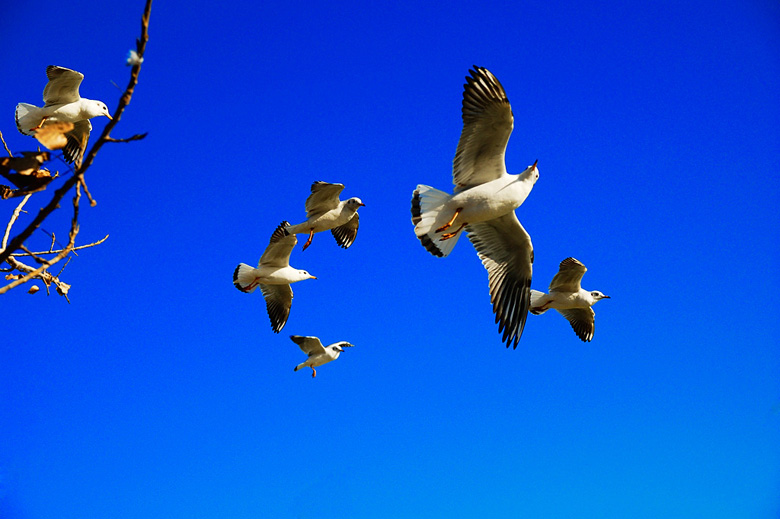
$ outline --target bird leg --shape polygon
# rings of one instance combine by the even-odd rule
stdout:
[[[256,278],[253,282],[245,287],[242,287],[237,284],[236,285],[242,292],[249,293],[260,284],[258,280]]]
[[[457,208],[453,216],[450,220],[449,222],[439,228],[434,232],[439,233],[449,228],[454,222],[462,210],[464,208],[460,207],[458,208]]]
[[[446,233],[441,236],[440,241],[444,241],[450,239],[454,237],[467,225],[469,225],[467,223],[463,223],[455,232],[450,233]]]
[[[317,377],[316,376],[316,371],[314,367],[312,366],[311,368],[313,372],[312,377],[313,378]]]
[[[533,307],[529,308],[529,312],[536,314],[536,313],[540,313],[549,309],[549,305],[553,302],[551,301],[550,301],[545,304],[541,306],[537,307]]]
[[[311,244],[313,237],[314,232],[313,227],[310,231],[308,239],[303,246],[302,250],[304,250],[305,251],[307,247]]]
[[[48,116],[45,116],[38,125],[30,129],[32,131],[38,130],[42,128],[42,126],[48,118]]]

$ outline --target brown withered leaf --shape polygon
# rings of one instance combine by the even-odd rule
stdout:
[[[54,121],[45,123],[43,127],[35,131],[35,138],[44,146],[49,149],[54,150],[62,149],[67,145],[68,141],[66,134],[71,131],[74,127],[73,123],[67,122]]]
[[[42,164],[49,160],[50,156],[49,152],[22,152],[22,157],[6,157],[0,158],[0,174],[11,182],[19,189],[15,190],[8,188],[4,189],[0,189],[0,198],[5,199],[14,197],[23,196],[29,193],[42,190],[53,178],[48,170],[44,169],[39,169]]]
[[[11,169],[21,175],[30,175],[37,171],[42,164],[50,159],[50,152],[21,152],[23,157],[6,157],[0,158],[0,174],[9,173]]]

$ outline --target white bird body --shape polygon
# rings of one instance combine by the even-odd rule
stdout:
[[[472,186],[448,196],[445,202],[438,206],[438,210],[431,208],[429,214],[432,218],[423,218],[415,227],[415,232],[418,237],[432,232],[440,242],[443,232],[436,233],[436,229],[440,228],[449,222],[451,217],[457,210],[457,215],[448,227],[459,228],[463,225],[485,222],[503,216],[516,209],[525,201],[539,177],[538,169],[534,166],[530,166],[522,173],[517,175],[505,174],[495,180]],[[434,189],[428,186],[418,186],[418,191],[423,187]]]
[[[359,198],[354,197],[344,201],[339,201],[339,195],[344,188],[344,184],[333,184],[320,181],[312,183],[311,192],[306,202],[307,220],[299,224],[288,226],[287,231],[292,234],[308,234],[309,236],[303,247],[303,251],[309,246],[315,233],[331,230],[338,244],[343,248],[348,248],[355,240],[359,224],[359,218],[357,210],[364,205]]]
[[[103,102],[79,97],[79,86],[84,77],[82,73],[62,67],[49,65],[45,71],[49,80],[43,91],[44,106],[40,107],[26,103],[19,103],[16,108],[15,115],[18,130],[25,135],[35,135],[36,130],[49,121],[74,123],[74,128],[65,134],[68,142],[64,149],[65,161],[80,163],[92,128],[89,119],[100,116],[105,116],[111,119],[107,106]]]
[[[357,209],[362,204],[358,203],[348,203],[352,200],[360,200],[356,198],[344,201],[340,201],[337,207],[326,212],[315,216],[300,224],[290,226],[287,231],[293,234],[308,234],[311,230],[315,233],[329,230],[342,225],[348,222],[356,215]]]
[[[533,293],[538,291],[532,291],[532,296],[534,308],[539,307],[544,308],[536,311],[540,314],[549,309],[563,310],[577,308],[589,308],[599,300],[594,297],[590,291],[581,288],[576,292],[568,292],[552,291],[548,294],[544,294],[540,292],[541,296],[534,298]]]
[[[529,311],[536,315],[542,314],[549,309],[555,309],[566,318],[579,338],[585,342],[591,341],[595,331],[595,313],[591,307],[600,300],[611,297],[597,291],[589,291],[581,288],[581,280],[587,269],[583,264],[574,258],[570,257],[565,259],[560,263],[559,271],[554,277],[549,286],[549,294],[531,289],[531,307]]]
[[[278,333],[284,326],[289,316],[293,295],[290,283],[317,278],[304,270],[295,269],[289,265],[290,254],[297,242],[295,235],[287,232],[285,228],[289,226],[289,222],[284,221],[275,230],[271,237],[270,242],[260,259],[257,268],[240,262],[234,271],[233,278],[234,285],[240,292],[251,293],[259,286],[266,301],[267,310],[274,332]]]
[[[313,370],[312,377],[316,377],[316,368],[337,359],[342,352],[344,347],[353,347],[353,345],[345,341],[341,341],[324,347],[318,337],[293,335],[289,337],[299,346],[302,351],[308,355],[308,359],[302,363],[298,364],[294,369],[295,372],[305,367],[309,367]]]
[[[34,135],[35,133],[32,129],[45,118],[48,121],[54,121],[69,122],[73,123],[99,116],[109,115],[103,111],[105,106],[102,102],[89,99],[81,98],[74,102],[49,105],[39,107],[26,103],[19,103],[17,106],[17,117],[20,132],[27,135]],[[27,111],[20,113],[23,110]]]
[[[308,272],[288,266],[284,267],[279,267],[265,266],[261,265],[256,268],[247,265],[251,270],[251,272],[246,272],[242,275],[254,277],[257,284],[282,285],[288,284],[308,279],[312,277]],[[253,291],[257,287],[253,287],[249,292]]]
[[[416,236],[429,253],[443,258],[452,251],[463,230],[467,232],[487,272],[492,305],[503,341],[516,347],[524,328],[529,307],[533,257],[533,246],[530,238],[513,211],[525,202],[540,175],[535,162],[518,175],[507,174],[504,157],[507,144],[513,128],[513,113],[504,89],[495,76],[485,68],[475,66],[464,87],[462,107],[463,126],[453,163],[454,194],[450,194],[426,185],[418,185],[413,194],[411,212]]]

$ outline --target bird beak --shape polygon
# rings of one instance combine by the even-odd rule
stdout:
[[[537,167],[538,159],[537,159],[532,166],[532,170],[533,169]]]
[[[603,298],[606,298],[611,299],[611,297],[607,295],[604,295]]]
[[[317,279],[317,277],[312,275],[310,279]]]
[[[106,117],[107,117],[111,120],[112,120],[114,119],[110,116],[112,115],[106,114],[105,113]]]
[[[360,206],[364,206],[365,208],[365,204],[363,203],[361,203]]]

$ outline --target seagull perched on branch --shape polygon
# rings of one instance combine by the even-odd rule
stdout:
[[[353,347],[353,345],[345,341],[341,341],[324,347],[319,339],[313,336],[306,336],[290,335],[291,340],[297,344],[303,352],[308,355],[308,359],[294,368],[294,372],[305,367],[309,367],[313,370],[312,378],[316,377],[316,370],[315,368],[337,359],[345,347]]]
[[[303,251],[311,244],[314,233],[330,230],[339,246],[346,249],[350,247],[356,238],[359,224],[358,208],[366,205],[358,198],[354,197],[344,201],[339,201],[339,196],[344,188],[343,184],[318,181],[312,184],[311,193],[306,201],[307,221],[300,224],[288,226],[287,230],[292,234],[308,234],[308,238],[303,247]]]
[[[488,272],[491,301],[503,341],[516,347],[523,331],[528,311],[533,258],[533,249],[530,237],[513,212],[526,200],[539,176],[536,162],[517,175],[507,174],[504,157],[507,143],[513,128],[513,115],[505,90],[495,76],[485,68],[474,66],[464,85],[462,108],[463,127],[453,163],[453,180],[455,187],[452,195],[425,185],[418,185],[413,194],[411,213],[416,235],[431,254],[442,258],[450,253],[464,229]]]
[[[79,97],[79,87],[84,77],[82,73],[62,67],[50,65],[46,70],[48,81],[43,92],[44,107],[39,107],[25,103],[18,103],[15,114],[17,128],[22,134],[34,136],[36,131],[42,128],[47,121],[73,123],[73,129],[65,133],[67,141],[63,151],[66,162],[80,164],[92,127],[88,119],[99,116],[105,116],[112,119],[107,107],[103,102]]]
[[[268,246],[261,257],[257,269],[243,263],[239,264],[234,271],[233,278],[234,287],[243,292],[251,293],[259,286],[266,301],[268,313],[274,333],[278,333],[285,325],[289,316],[293,295],[290,284],[296,282],[308,279],[316,279],[316,277],[303,270],[296,269],[290,266],[289,261],[291,252],[297,242],[297,238],[285,230],[290,223],[284,220],[275,230],[272,235]]]
[[[601,299],[606,299],[611,297],[597,291],[588,291],[581,288],[581,280],[587,269],[584,265],[573,257],[565,258],[560,264],[559,271],[553,278],[549,287],[549,294],[531,289],[531,313],[539,315],[551,308],[555,309],[563,315],[570,323],[577,336],[584,342],[590,342],[594,336],[595,326],[595,313],[591,307]]]

